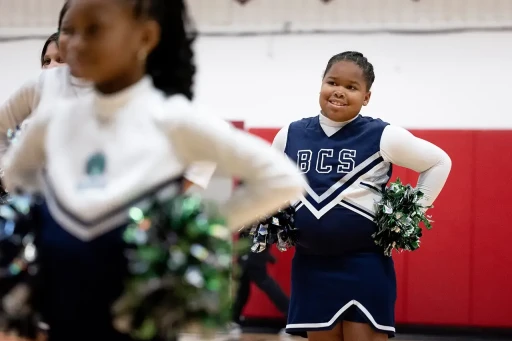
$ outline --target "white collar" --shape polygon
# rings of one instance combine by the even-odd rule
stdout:
[[[324,114],[320,113],[319,116],[319,121],[321,126],[326,126],[331,127],[340,128],[355,120],[355,119],[359,117],[359,114],[357,115],[353,118],[347,121],[340,122],[331,120],[326,116]]]
[[[136,83],[122,90],[112,94],[103,94],[96,90],[93,92],[95,108],[100,119],[106,119],[125,105],[137,95],[137,96],[153,88],[153,84],[151,79],[149,76],[145,76]]]

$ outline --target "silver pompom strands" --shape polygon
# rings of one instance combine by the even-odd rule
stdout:
[[[385,190],[380,201],[376,205],[376,214],[375,221],[378,227],[378,231],[372,235],[376,244],[382,247],[386,256],[391,256],[393,249],[402,252],[403,250],[414,251],[420,247],[420,240],[422,233],[421,222],[428,229],[432,229],[430,217],[425,215],[425,210],[433,206],[425,207],[418,202],[423,198],[423,193],[409,185],[403,185],[399,178]]]
[[[284,251],[296,245],[296,243],[298,236],[298,231],[294,226],[294,219],[295,209],[291,206],[279,211],[274,215],[264,219],[258,223],[251,226],[249,230],[249,235],[252,239],[253,244],[251,248],[251,252],[258,253],[264,251],[267,247],[269,245],[275,244],[279,251]]]

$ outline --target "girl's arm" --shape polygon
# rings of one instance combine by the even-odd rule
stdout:
[[[193,186],[198,186],[203,190],[207,188],[210,181],[214,173],[216,168],[216,164],[209,162],[203,162],[205,161],[195,163],[188,168],[184,175],[185,179],[184,191],[186,191]]]
[[[274,148],[284,153],[285,151],[287,140],[289,126],[288,125],[284,127],[276,134],[276,135],[273,141],[272,146]]]
[[[440,193],[447,179],[451,169],[451,159],[444,151],[432,143],[416,137],[408,131],[400,127],[390,125],[385,128],[381,138],[381,153],[385,161],[403,167],[408,168],[420,173],[417,185],[417,188],[423,192],[425,196],[422,200],[421,204],[427,206],[431,205]]]
[[[173,115],[161,115],[161,126],[166,128],[166,132],[173,143],[179,156],[188,164],[199,161],[207,161],[214,162],[222,173],[240,179],[243,185],[236,188],[232,196],[222,208],[230,228],[237,229],[258,219],[262,216],[273,213],[286,204],[287,201],[296,197],[302,193],[304,178],[297,170],[295,165],[282,153],[272,148],[264,141],[247,133],[226,125],[224,121],[215,117],[196,114],[191,111],[187,100],[180,96],[173,96],[169,100],[167,113],[178,113]]]
[[[9,129],[13,131],[30,115],[40,99],[40,88],[41,76],[36,79],[31,80],[27,82],[7,99],[7,101],[0,106],[0,161],[7,151],[9,144],[7,133]]]
[[[8,192],[14,192],[22,187],[24,191],[31,192],[37,192],[41,190],[39,182],[39,173],[45,163],[46,155],[44,149],[44,144],[46,135],[48,119],[48,115],[38,115],[19,136],[13,145],[10,147],[2,161],[2,166],[4,170],[4,174],[3,183]]]

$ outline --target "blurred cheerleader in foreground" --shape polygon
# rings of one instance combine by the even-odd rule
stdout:
[[[10,95],[6,101],[0,105],[0,159],[2,159],[7,151],[12,134],[23,130],[29,122],[32,114],[37,112],[37,107],[48,102],[52,103],[62,98],[74,98],[90,94],[94,85],[89,81],[73,75],[65,63],[68,40],[68,32],[62,32],[62,21],[69,7],[67,0],[62,7],[58,19],[58,33],[52,34],[44,44],[41,56],[41,65],[44,70],[36,77],[27,81],[23,85]],[[199,188],[205,189],[211,178],[215,168],[205,162],[198,162],[188,168],[184,177],[186,189],[194,185]]]
[[[209,116],[195,114],[191,108],[192,82],[195,69],[192,60],[192,34],[189,30],[184,1],[152,0],[71,0],[61,28],[68,38],[66,57],[72,76],[90,80],[94,85],[94,92],[39,106],[38,111],[24,132],[9,150],[4,160],[4,182],[8,190],[43,194],[43,199],[37,210],[41,224],[38,234],[39,260],[44,279],[39,294],[43,320],[49,324],[49,341],[89,340],[103,338],[113,341],[133,339],[112,327],[111,307],[125,289],[123,284],[127,274],[126,233],[132,233],[131,241],[137,245],[137,235],[149,222],[164,221],[183,227],[183,222],[160,212],[179,212],[197,216],[197,204],[193,201],[165,201],[180,193],[182,176],[187,166],[196,161],[213,161],[222,172],[241,179],[245,185],[236,189],[231,199],[218,210],[232,230],[251,222],[259,216],[276,211],[284,202],[302,194],[303,178],[288,159],[259,139],[227,126],[222,120]],[[130,210],[133,206],[144,207],[156,196],[165,207],[151,211],[138,209]],[[174,267],[182,255],[180,246],[169,260],[168,267]],[[185,272],[182,280],[198,282],[197,273]],[[145,255],[149,258],[158,254],[159,249],[147,248]],[[186,231],[180,233],[194,240],[200,239],[185,227]],[[212,227],[199,218],[195,227]],[[200,258],[204,249],[197,248],[190,252]],[[135,228],[125,229],[130,220]],[[178,281],[168,285],[183,285]]]

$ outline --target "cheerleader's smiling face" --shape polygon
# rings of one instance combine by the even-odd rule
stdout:
[[[105,93],[113,93],[121,90],[135,83],[144,76],[147,56],[158,43],[160,36],[159,26],[155,21],[143,16],[136,15],[135,4],[144,2],[128,0],[70,0],[69,8],[63,18],[61,31],[65,39],[65,57],[73,76],[83,78],[93,82],[99,91]]]
[[[367,105],[370,99],[371,94],[363,70],[355,63],[348,60],[343,60],[329,64],[322,81],[319,102],[323,114],[333,121],[342,122],[350,120],[358,115],[362,107]]]

